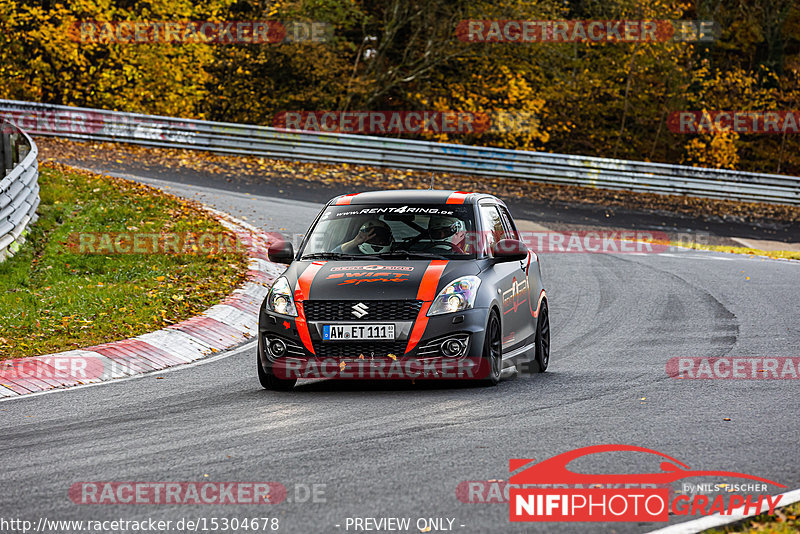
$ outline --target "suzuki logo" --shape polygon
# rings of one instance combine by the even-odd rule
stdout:
[[[367,315],[368,311],[368,306],[362,303],[358,303],[352,307],[352,314],[358,318],[362,318]]]

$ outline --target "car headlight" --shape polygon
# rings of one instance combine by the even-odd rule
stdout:
[[[478,288],[481,282],[480,278],[473,276],[466,276],[455,280],[443,288],[433,302],[427,314],[428,316],[451,313],[472,308],[476,298]]]
[[[270,310],[278,314],[296,317],[298,314],[292,295],[292,291],[286,277],[280,277],[275,281],[270,290],[267,297],[267,305]]]

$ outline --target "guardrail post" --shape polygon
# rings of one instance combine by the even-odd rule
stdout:
[[[19,153],[19,144],[21,140],[19,134],[13,132],[10,136],[11,155],[12,167],[13,167],[20,163],[21,159]]]
[[[0,132],[0,178],[5,177],[8,172],[5,162],[5,139],[7,134],[5,133],[6,123],[0,123],[0,129],[4,130]]]
[[[30,151],[29,145],[25,142],[24,138],[20,137],[17,141],[16,146],[16,154],[17,158],[16,162],[18,163],[23,161]]]
[[[2,153],[3,161],[2,160],[3,168],[3,174],[4,176],[9,173],[14,166],[13,162],[13,158],[11,146],[11,135],[8,133],[3,133],[1,137],[2,141],[2,147],[0,151]]]

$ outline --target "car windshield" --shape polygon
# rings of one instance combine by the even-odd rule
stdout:
[[[328,206],[303,243],[301,253],[302,259],[363,259],[374,257],[467,259],[476,257],[475,246],[468,237],[474,233],[474,221],[473,208],[468,205],[422,204],[397,204],[393,205],[356,205]]]

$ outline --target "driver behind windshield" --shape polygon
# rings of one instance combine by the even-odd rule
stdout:
[[[357,235],[351,240],[336,247],[332,252],[336,253],[355,254],[365,254],[369,255],[385,253],[390,251],[394,242],[393,236],[389,225],[378,219],[373,219],[362,224]]]
[[[435,247],[438,244],[448,246],[453,250],[460,253],[465,253],[466,230],[464,221],[457,217],[447,216],[431,216],[428,227],[428,234]]]

